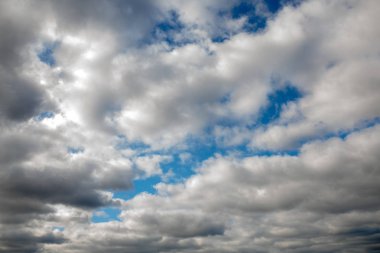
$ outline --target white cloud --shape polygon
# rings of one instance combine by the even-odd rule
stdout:
[[[0,37],[0,252],[253,252],[323,252],[370,251],[378,237],[380,203],[378,199],[380,129],[376,121],[380,116],[379,66],[380,36],[376,24],[380,6],[379,1],[329,0],[312,0],[303,2],[297,7],[285,7],[275,15],[269,14],[262,1],[253,1],[257,6],[256,13],[268,18],[267,27],[258,33],[243,33],[244,18],[232,20],[230,14],[222,15],[238,2],[234,1],[137,1],[95,2],[87,0],[58,2],[4,1],[0,2],[0,33],[8,35]],[[268,95],[288,84],[294,86],[303,96],[282,106],[280,116],[265,126],[257,120],[269,102]],[[170,168],[165,174],[160,166],[164,163],[173,161],[173,166],[191,167],[203,150],[192,144],[192,139],[222,148],[228,155],[216,155],[203,162],[191,177],[179,182]],[[162,182],[154,186],[157,194],[140,193],[128,201],[114,198],[113,190],[128,191],[134,179],[145,179],[160,175]],[[172,16],[171,10],[176,11],[183,30],[173,32],[177,44],[151,39],[157,24]],[[93,225],[90,220],[94,211],[107,206],[122,208],[120,220]],[[46,43],[57,43],[51,54],[56,63],[50,66],[39,59],[38,53],[44,50]],[[299,155],[251,156],[259,149],[272,150],[299,150]],[[211,38],[224,35],[230,38],[214,44]],[[252,149],[247,153],[235,146],[248,144]],[[349,133],[346,138],[331,137],[343,131]],[[81,150],[77,155],[71,150]]]
[[[154,246],[168,251],[168,240],[173,249],[193,250],[197,248],[199,252],[221,251],[267,250],[272,251],[300,252],[311,248],[315,251],[345,251],[344,246],[333,243],[338,241],[345,245],[345,240],[355,239],[359,244],[346,246],[354,250],[364,249],[367,238],[352,234],[359,227],[364,229],[379,225],[378,213],[379,203],[377,199],[379,174],[377,153],[380,147],[379,137],[380,127],[375,127],[351,135],[345,140],[335,139],[310,143],[304,146],[299,157],[280,156],[237,159],[232,157],[215,157],[205,162],[195,175],[182,184],[157,184],[158,194],[154,195],[143,193],[124,203],[124,210],[121,215],[122,223],[110,223],[104,228],[113,239],[113,244],[132,249],[150,252]],[[85,238],[72,240],[73,248],[82,245],[84,252],[91,250],[102,251],[86,241],[99,238],[100,226],[94,225],[89,230],[83,231]],[[107,244],[108,238],[103,237],[101,245]]]
[[[161,163],[166,163],[171,161],[171,157],[169,156],[153,155],[149,155],[151,156],[140,156],[135,159],[135,163],[138,169],[139,170],[143,172],[143,177],[149,177],[155,175],[162,175],[163,173],[160,166]]]
[[[379,59],[375,55],[380,49],[378,45],[378,29],[371,25],[376,18],[376,10],[380,7],[373,1],[362,3],[350,1],[342,3],[329,3],[322,1],[311,1],[302,5],[299,9],[283,11],[272,24],[272,29],[268,30],[268,35],[284,24],[292,23],[286,38],[299,37],[296,50],[290,58],[286,58],[289,62],[279,69],[278,73],[291,82],[304,92],[304,97],[295,105],[297,113],[302,115],[302,120],[290,121],[286,118],[290,110],[295,111],[294,106],[284,109],[283,116],[279,123],[265,129],[261,129],[253,136],[253,146],[271,149],[280,149],[293,145],[303,139],[310,138],[329,132],[337,132],[341,130],[348,130],[358,127],[365,121],[378,117],[379,113],[379,93],[377,86],[379,76],[375,71],[379,64]],[[296,14],[291,16],[290,13]]]

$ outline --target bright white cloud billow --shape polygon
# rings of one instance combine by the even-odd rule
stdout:
[[[380,73],[380,31],[376,25],[380,5],[379,1],[337,0],[284,1],[276,7],[272,1],[34,1],[0,1],[0,4],[0,237],[0,252],[86,253],[96,252],[377,252],[380,248],[380,201],[378,196],[380,176]],[[120,210],[117,219],[111,219],[113,210]],[[106,218],[105,222],[96,222],[95,216]]]

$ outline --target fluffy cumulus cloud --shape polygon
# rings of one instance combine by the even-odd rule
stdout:
[[[380,4],[377,0],[233,1],[9,1],[0,1],[0,252],[56,253],[121,252],[377,252],[380,248],[380,157],[380,31],[376,25]]]

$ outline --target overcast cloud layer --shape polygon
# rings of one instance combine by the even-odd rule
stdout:
[[[155,1],[44,1],[2,0],[0,7],[0,252],[47,253],[208,252],[380,252],[380,30],[377,24],[380,11],[380,0],[336,0],[280,1],[275,10],[272,1],[257,0]],[[137,190],[136,194],[127,198],[119,194],[135,190],[136,179],[154,184],[154,191]],[[106,217],[105,222],[96,222],[95,216]],[[109,217],[115,209],[118,213],[116,218]]]

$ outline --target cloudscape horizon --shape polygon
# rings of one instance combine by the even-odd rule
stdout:
[[[146,0],[114,1],[98,0],[2,0],[0,7],[0,253],[188,253],[317,252],[380,252],[380,30],[377,24],[380,11],[380,0]]]

